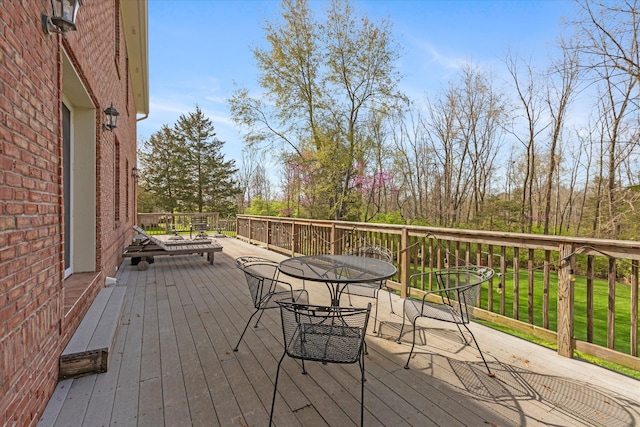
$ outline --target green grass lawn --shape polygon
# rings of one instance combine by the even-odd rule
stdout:
[[[615,293],[615,350],[623,353],[630,354],[631,303],[631,289],[629,285],[617,283]],[[608,283],[604,280],[594,279],[593,343],[605,347],[607,346],[608,327],[607,322],[608,298]],[[577,276],[574,285],[574,335],[577,340],[587,341],[587,297],[586,278]],[[533,324],[542,327],[543,315],[543,271],[535,271],[534,276],[534,290],[533,294],[534,308]],[[520,271],[519,278],[519,320],[528,322],[528,271]],[[551,273],[549,292],[549,329],[556,331],[557,327],[557,273]],[[512,317],[513,312],[513,302],[514,286],[513,275],[506,274],[503,293],[505,300],[505,316]],[[493,312],[499,313],[501,295],[496,292],[498,280],[494,278],[493,289]],[[481,307],[487,310],[488,284],[483,287]]]
[[[614,350],[630,355],[631,301],[631,286],[617,282],[615,292],[615,337]],[[608,284],[606,280],[594,279],[593,301],[593,343],[603,347],[607,347],[608,326],[607,321],[608,299]],[[576,276],[574,284],[574,337],[579,340],[587,342],[587,294],[586,277]],[[505,301],[505,316],[513,318],[514,285],[513,272],[505,274],[505,287],[501,295],[497,292],[499,281],[498,277],[493,278],[493,313],[499,313],[501,296]],[[544,274],[542,270],[533,271],[534,279],[533,304],[533,325],[543,328],[543,292]],[[518,320],[528,323],[528,270],[519,271],[519,311]],[[549,298],[549,329],[557,332],[557,273],[550,273]],[[575,356],[620,373],[640,379],[640,372],[575,351]],[[552,349],[557,350],[557,343],[544,341],[524,333],[485,321],[478,321],[488,326]],[[483,287],[481,297],[481,308],[488,310],[488,282]],[[413,283],[417,288],[422,288],[421,284]],[[428,284],[424,283],[426,289]]]
[[[144,229],[148,234],[157,235],[166,234],[166,227],[148,227]],[[190,231],[188,230],[179,231],[176,233],[182,236],[187,236],[191,235],[196,236],[197,232]],[[229,231],[223,230],[220,232],[228,237],[234,237],[238,234],[234,231]],[[217,230],[208,230],[207,234],[217,233]]]

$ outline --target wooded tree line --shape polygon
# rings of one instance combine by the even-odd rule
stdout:
[[[638,105],[638,2],[575,2],[580,13],[567,26],[572,37],[559,41],[560,59],[540,70],[513,53],[504,62],[512,81],[508,86],[496,87],[490,71],[468,64],[448,87],[429,99],[411,100],[398,91],[399,76],[393,65],[399,57],[399,47],[392,41],[389,21],[374,22],[356,14],[348,2],[334,1],[322,22],[315,19],[305,1],[283,1],[282,25],[266,24],[265,33],[270,49],[255,49],[264,98],[252,97],[247,90],[239,90],[230,101],[235,120],[247,129],[248,154],[241,178],[245,192],[242,202],[272,198],[262,190],[271,188],[264,170],[256,169],[256,148],[281,147],[283,201],[279,201],[280,214],[334,219],[402,221],[448,227],[465,226],[505,230],[627,238],[637,235],[639,114]]]
[[[243,209],[250,203],[273,203],[279,210],[267,209],[265,213],[326,219],[399,222],[447,227],[472,227],[495,230],[581,235],[608,238],[636,238],[639,224],[640,169],[639,48],[640,9],[637,1],[576,1],[576,13],[558,44],[559,55],[544,70],[512,52],[503,61],[511,81],[498,85],[491,72],[469,62],[442,92],[420,99],[410,99],[397,88],[401,78],[395,66],[401,50],[392,37],[390,21],[373,21],[356,12],[349,1],[333,0],[323,17],[314,16],[306,0],[283,0],[281,23],[266,23],[264,29],[268,47],[254,49],[263,93],[259,97],[239,88],[229,100],[234,121],[246,130],[247,151],[238,178],[244,193],[239,201]],[[259,154],[266,149],[279,155],[282,196],[276,199]]]
[[[236,197],[240,192],[235,176],[237,169],[233,160],[225,160],[221,150],[225,142],[217,139],[213,125],[197,105],[195,112],[181,115],[173,127],[165,125],[142,144],[138,157],[141,168],[141,177],[138,189],[138,211],[143,212],[218,212],[224,215],[236,213]]]

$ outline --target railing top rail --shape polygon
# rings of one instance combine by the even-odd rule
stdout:
[[[462,240],[468,242],[544,250],[557,251],[560,245],[572,245],[576,254],[601,255],[620,258],[640,260],[640,241],[617,240],[531,234],[522,233],[442,228],[422,226],[383,224],[378,224],[359,222],[339,221],[243,215],[237,215],[237,219],[250,219],[256,221],[274,222],[322,227],[371,232],[383,232],[400,235],[405,232],[412,237],[429,237],[444,240]]]

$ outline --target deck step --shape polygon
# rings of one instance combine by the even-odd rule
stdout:
[[[125,300],[126,286],[115,285],[102,288],[97,295],[71,339],[62,353],[59,362],[59,379],[73,378],[90,374],[106,372]]]

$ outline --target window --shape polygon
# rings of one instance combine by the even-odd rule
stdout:
[[[129,171],[131,170],[129,166],[129,162],[127,159],[125,162],[125,171],[127,172],[125,175],[125,211],[126,219],[127,221],[130,217],[129,213],[129,208],[130,204],[129,203],[130,193],[129,189],[130,185],[130,176]]]
[[[114,8],[115,12],[113,16],[114,16],[114,58],[116,69],[118,73],[118,76],[120,76],[120,69],[119,65],[120,61],[120,15],[120,0],[114,0]]]
[[[115,192],[114,197],[114,215],[115,227],[119,226],[120,216],[120,176],[121,172],[120,165],[120,143],[116,137],[114,148],[114,180],[113,180]]]

